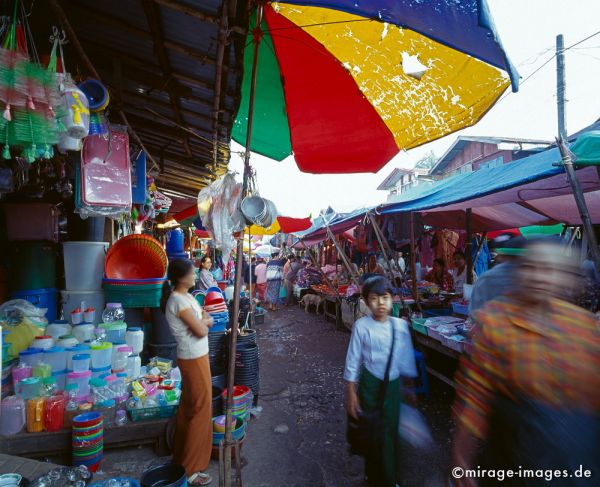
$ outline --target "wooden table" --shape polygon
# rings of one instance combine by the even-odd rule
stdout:
[[[341,312],[339,300],[335,297],[327,294],[322,295],[324,302],[323,306],[325,319],[334,323],[338,326],[341,321]]]
[[[444,355],[452,359],[459,360],[462,354],[445,346],[437,340],[417,332],[413,332],[413,339],[415,343],[428,349]],[[441,372],[429,366],[426,366],[427,372],[438,379],[450,386],[456,389],[456,384],[451,376],[449,377]]]
[[[0,474],[11,473],[18,473],[28,480],[32,481],[53,469],[61,466],[50,463],[38,461],[4,454],[0,454]]]
[[[36,458],[52,455],[59,455],[64,456],[66,460],[70,462],[71,452],[71,429],[65,429],[58,432],[29,433],[25,432],[10,437],[0,436],[0,452],[4,454]],[[152,444],[159,455],[164,455],[168,453],[167,436],[167,425],[171,419],[160,419],[136,422],[129,422],[125,426],[109,428],[104,431],[104,448],[106,449]]]

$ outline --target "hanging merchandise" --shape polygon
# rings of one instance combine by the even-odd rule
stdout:
[[[89,109],[91,113],[90,117],[89,132],[90,135],[105,135],[109,133],[109,129],[104,112],[110,103],[110,96],[108,90],[100,81],[93,79],[87,79],[78,86],[86,96],[89,103]]]
[[[52,68],[46,69],[40,65],[24,8],[20,1],[15,0],[13,16],[5,26],[2,48],[0,52],[0,101],[4,104],[3,115],[0,119],[0,137],[3,144],[2,158],[11,159],[10,146],[22,147],[22,155],[30,164],[39,158],[50,159],[53,155],[52,146],[58,143],[60,134],[65,128],[57,121],[63,117],[64,110],[60,100],[56,75]]]
[[[214,182],[209,186],[201,191],[198,196],[198,209],[203,225],[211,234],[216,246],[222,250],[224,260],[228,261],[231,251],[235,245],[234,233],[241,231],[246,227],[243,215],[239,210],[239,204],[241,196],[242,185],[236,182],[233,173],[228,173],[222,178]]]
[[[60,32],[56,26],[53,29],[53,35],[49,38],[53,43],[53,45],[48,66],[48,71],[57,73],[58,59],[58,51],[60,51],[60,60],[61,72],[56,74],[59,92],[61,97],[62,112],[62,116],[59,121],[66,130],[60,134],[58,146],[59,151],[63,153],[69,150],[77,151],[81,150],[82,143],[81,140],[88,135],[89,131],[90,115],[88,99],[84,93],[75,84],[65,67],[65,60],[62,47],[66,40],[65,32]]]
[[[81,162],[76,167],[76,198],[77,206],[76,211],[84,218],[92,216],[102,216],[117,218],[124,214],[130,214],[132,203],[132,197],[128,134],[125,127],[111,126],[108,135],[91,135],[85,138],[81,155]]]

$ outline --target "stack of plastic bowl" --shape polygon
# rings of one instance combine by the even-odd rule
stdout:
[[[122,238],[112,245],[106,256],[105,267],[105,279],[102,280],[107,302],[121,302],[124,308],[130,308],[159,307],[168,263],[167,255],[160,242],[150,236],[133,234]]]
[[[249,387],[241,385],[235,385],[233,389],[233,415],[244,420],[248,418],[249,414],[249,410],[252,404],[252,393]],[[227,407],[228,395],[228,391],[226,388],[223,393],[223,403],[225,409]]]
[[[208,335],[209,345],[209,360],[211,369],[211,373],[214,373],[225,366],[225,357],[227,346],[226,334],[225,331],[213,331],[211,330]]]
[[[215,332],[226,331],[229,321],[229,315],[227,305],[224,297],[221,291],[217,288],[209,288],[204,299],[204,309],[213,319],[213,325],[210,331]]]
[[[73,466],[79,466],[83,465],[93,472],[97,471],[103,457],[103,435],[104,431],[102,414],[98,412],[90,412],[73,417],[72,438]]]
[[[245,439],[245,435],[246,421],[240,418],[233,417],[236,419],[235,426],[232,432],[232,439],[235,441],[239,441],[241,447]],[[224,441],[225,435],[224,428],[222,432],[218,432],[214,427],[215,423],[213,423],[213,430],[212,451],[211,458],[218,460],[219,458],[219,451],[220,443]],[[235,458],[235,450],[233,450],[232,453]],[[223,427],[225,423],[223,420]],[[214,418],[215,420],[218,418]]]
[[[237,347],[235,369],[235,383],[249,387],[252,391],[255,401],[257,400],[260,386],[259,373],[259,350],[257,344],[250,341],[240,343]]]

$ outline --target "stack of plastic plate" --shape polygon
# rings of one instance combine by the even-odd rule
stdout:
[[[73,465],[78,466],[85,465],[90,471],[94,472],[98,469],[103,457],[103,418],[101,413],[97,412],[90,412],[73,417],[72,436]]]
[[[249,410],[252,405],[253,396],[250,388],[242,385],[236,385],[233,389],[233,415],[239,418],[246,420],[249,415]],[[228,396],[228,391],[226,388],[223,393],[223,397],[224,407],[226,407]]]

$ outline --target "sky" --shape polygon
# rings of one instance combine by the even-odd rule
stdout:
[[[553,60],[523,84],[517,93],[511,93],[499,102],[474,126],[398,155],[376,174],[326,175],[305,174],[299,171],[292,156],[280,163],[253,153],[250,161],[257,174],[258,188],[262,196],[275,202],[280,215],[299,217],[317,216],[319,211],[329,206],[341,212],[385,202],[387,193],[376,189],[389,173],[396,167],[410,168],[430,150],[441,157],[459,135],[495,136],[553,140],[557,132],[556,97],[556,61]],[[557,34],[563,34],[566,48],[600,30],[600,0],[488,0],[493,19],[507,54],[523,79],[532,73],[554,55]],[[600,118],[600,34],[566,52],[566,124],[568,133],[576,132]],[[232,155],[230,169],[241,174],[243,147],[232,141]]]

